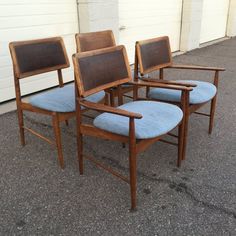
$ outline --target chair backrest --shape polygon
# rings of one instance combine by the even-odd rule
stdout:
[[[114,36],[112,31],[111,30],[107,30],[105,31],[94,32],[86,33],[80,33],[75,35],[76,42],[77,48],[77,52],[83,52],[88,51],[105,48],[109,47],[116,46],[116,44]]]
[[[152,39],[140,41],[136,42],[136,51],[137,61],[139,65],[140,72],[141,74],[145,74],[171,65],[172,63],[172,58],[169,40],[168,36],[163,36],[165,37],[160,37]]]
[[[66,68],[70,66],[69,61],[63,41],[62,37],[56,37],[52,38],[32,40],[13,42],[10,43],[9,46],[13,63],[13,66],[15,77],[19,79],[34,75],[61,69]]]
[[[79,97],[85,97],[100,91],[106,89],[126,83],[131,81],[131,72],[130,67],[128,61],[127,54],[124,46],[116,46],[87,52],[79,53],[73,55],[73,62],[75,71],[75,75],[76,83],[78,87]]]

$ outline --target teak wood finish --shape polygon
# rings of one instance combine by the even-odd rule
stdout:
[[[107,30],[103,31],[94,32],[86,33],[79,33],[75,35],[75,37],[77,48],[77,53],[82,52],[91,51],[93,50],[106,48],[116,46],[115,38],[113,33],[112,30]],[[117,86],[110,89],[105,90],[109,94],[111,106],[115,106],[115,100],[116,96],[118,99],[118,103],[120,106],[123,102],[123,96],[131,97],[125,94],[134,90],[132,86],[128,87]],[[122,93],[122,96],[118,95]]]
[[[142,78],[141,83],[144,81],[148,81],[153,83],[167,83],[172,86],[176,85],[177,81],[164,81],[164,69],[184,69],[197,70],[214,71],[214,79],[213,83],[216,87],[218,92],[219,72],[225,70],[224,68],[210,67],[199,66],[189,65],[178,65],[173,64],[172,59],[172,55],[168,36],[165,36],[157,38],[139,41],[136,42],[135,49],[135,69],[134,82],[139,83],[140,79],[138,75],[139,69],[142,76],[148,73],[160,70],[159,71],[159,78],[150,78],[146,79]],[[189,104],[189,93],[186,93],[184,102],[174,103],[181,106],[184,113],[184,136],[183,159],[184,159],[186,155],[186,146],[187,142],[188,126],[189,116],[193,113],[209,117],[209,126],[208,133],[211,134],[212,133],[214,118],[216,103],[217,94],[211,99],[211,103],[210,114],[201,113],[196,111],[207,103],[195,104]],[[134,89],[134,99],[138,99],[138,91],[137,86]],[[184,86],[189,86],[194,87],[197,85],[181,82],[180,83]],[[149,90],[152,86],[146,85],[146,97],[148,96]]]
[[[60,128],[60,122],[64,121],[68,124],[67,120],[74,116],[75,116],[75,112],[68,112],[64,113],[60,112],[55,112],[35,107],[28,103],[22,101],[21,94],[20,84],[20,80],[27,77],[52,71],[57,71],[59,87],[64,87],[63,81],[62,72],[61,70],[70,66],[69,61],[63,41],[61,37],[56,37],[52,38],[14,42],[10,42],[9,46],[11,54],[13,65],[16,99],[18,118],[20,133],[21,144],[24,146],[25,144],[25,136],[24,131],[26,130],[30,132],[38,137],[51,144],[57,148],[59,164],[60,164],[61,168],[64,168],[64,161],[63,157],[61,137]],[[29,128],[24,125],[23,112],[28,111],[51,116],[52,118],[52,123],[55,137],[55,141],[51,140],[35,131]]]
[[[163,141],[161,136],[153,138],[140,140],[136,139],[135,134],[135,119],[141,119],[142,115],[106,105],[98,104],[90,102],[84,100],[85,97],[89,95],[105,89],[109,89],[115,86],[119,86],[128,82],[137,85],[137,83],[132,81],[130,68],[124,46],[117,46],[88,52],[80,53],[73,55],[73,61],[75,73],[75,81],[77,90],[76,95],[76,106],[77,128],[78,157],[80,174],[83,174],[84,170],[84,157],[93,162],[99,167],[100,167],[126,182],[130,185],[131,201],[131,209],[134,210],[136,208],[137,162],[136,158],[139,153],[144,151],[152,144],[157,141]],[[85,155],[83,152],[83,136],[93,136],[98,138],[116,141],[123,143],[127,143],[129,147],[129,178],[108,167],[101,163],[93,157]],[[124,116],[129,118],[129,135],[127,136],[120,135],[100,129],[92,125],[82,122],[82,115],[81,106],[85,107],[85,108],[102,112],[106,112]],[[178,136],[171,134],[170,135],[178,138],[178,144],[174,143],[178,148],[178,166],[180,165],[183,154],[184,132],[184,127],[180,121]],[[183,91],[181,101],[185,107],[185,102],[189,92],[193,88],[186,86],[178,85],[174,84],[173,88]],[[165,84],[144,82],[137,82],[143,86],[142,83],[156,87],[169,87]],[[172,142],[165,141],[170,144],[174,144]]]

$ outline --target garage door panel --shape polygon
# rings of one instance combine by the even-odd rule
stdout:
[[[25,0],[21,1],[16,0],[10,1],[1,0],[1,6],[0,15],[1,19],[0,26],[0,36],[1,34],[0,42],[1,46],[0,55],[0,102],[15,98],[14,83],[12,68],[12,64],[8,47],[9,42],[14,41],[35,39],[58,36],[62,36],[64,40],[71,66],[69,69],[63,70],[64,81],[72,81],[74,78],[71,56],[76,50],[74,35],[78,32],[77,7],[76,1],[72,0],[47,1],[39,0],[37,2]],[[22,90],[22,95],[25,95],[34,92],[57,85],[58,85],[57,74],[56,72],[35,76],[21,80]]]
[[[75,4],[71,4],[72,2],[71,0],[66,3],[62,4],[58,3],[59,4],[51,3],[51,5],[49,0],[48,3],[42,4],[14,4],[14,1],[10,1],[12,2],[12,4],[6,5],[1,5],[1,9],[0,14],[1,17],[5,16],[9,17],[10,16],[15,16],[34,15],[45,15],[67,13],[67,14],[76,13],[76,11]]]
[[[72,16],[69,14],[57,14],[46,17],[42,17],[41,15],[33,16],[22,16],[14,17],[16,16],[10,17],[1,17],[0,25],[0,29],[6,29],[24,27],[34,26],[47,25],[57,24],[70,23],[75,23],[76,26],[77,24],[78,17],[74,14],[72,14]]]
[[[228,14],[229,4],[229,0],[204,0],[203,4],[202,19],[201,28],[200,43],[204,43],[207,42],[224,37],[225,37],[226,33],[227,20]]]
[[[162,0],[148,1],[135,1],[131,0],[129,1],[119,0],[119,23],[121,28],[119,38],[119,43],[125,45],[127,49],[130,63],[133,63],[134,59],[134,48],[136,40],[141,40],[166,35],[170,37],[172,51],[176,51],[179,50],[180,38],[180,34],[182,11],[182,0],[166,0],[164,3]]]

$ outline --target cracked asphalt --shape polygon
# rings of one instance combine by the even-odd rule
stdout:
[[[158,142],[138,156],[138,209],[135,213],[129,211],[130,203],[129,186],[111,175],[96,167],[90,161],[85,161],[85,171],[83,176],[79,175],[76,153],[75,120],[70,120],[69,127],[62,123],[63,146],[65,163],[65,171],[59,168],[56,151],[46,143],[26,132],[26,147],[20,147],[16,111],[0,115],[0,191],[0,235],[171,235],[175,236],[194,235],[236,235],[236,102],[236,37],[213,45],[192,51],[173,59],[178,63],[225,67],[227,71],[220,74],[220,82],[214,128],[212,135],[208,136],[208,118],[192,114],[190,121],[187,158],[182,164],[182,168],[176,168],[177,152],[176,147]],[[86,137],[84,147],[85,153],[92,155],[124,174],[128,174],[128,150],[118,143]],[[52,138],[51,121],[47,117],[26,113],[25,116],[27,125],[36,129]],[[194,71],[170,70],[165,73],[167,79],[194,79],[212,81],[213,73]],[[209,112],[209,106],[205,106],[202,111]]]

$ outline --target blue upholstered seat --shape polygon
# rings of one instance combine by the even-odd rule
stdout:
[[[30,104],[36,107],[47,110],[51,111],[60,112],[74,112],[75,110],[75,93],[74,82],[73,84],[65,85],[64,87],[60,88],[53,89],[49,91],[43,92],[34,96],[33,95],[30,99]],[[104,97],[106,92],[102,91],[95,94],[91,95],[86,98],[86,100],[93,102],[97,102],[101,101]]]
[[[135,119],[135,131],[137,139],[145,139],[157,137],[170,131],[177,126],[182,119],[183,115],[182,110],[178,107],[174,105],[160,102],[150,101],[135,101],[119,106],[119,108],[125,110],[142,114],[142,119]],[[103,113],[95,118],[94,122],[94,126],[103,130],[117,134],[128,136],[129,134],[129,118],[109,113]]]
[[[198,81],[186,80],[177,80],[179,81],[192,83],[197,85],[190,93],[190,101],[189,99],[190,104],[198,104],[206,102],[212,99],[215,95],[217,91],[216,87],[212,84],[207,82]],[[149,98],[166,101],[177,102],[181,101],[181,92],[182,91],[159,88],[152,88],[148,94]]]

